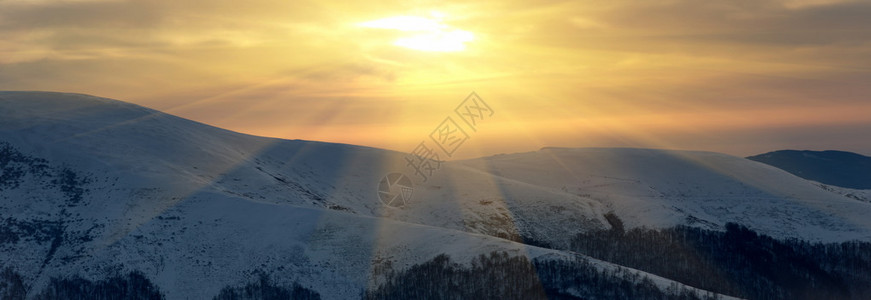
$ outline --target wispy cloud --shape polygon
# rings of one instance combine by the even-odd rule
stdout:
[[[871,123],[846,109],[866,110],[871,88],[871,3],[860,1],[806,0],[708,1],[544,1],[531,5],[523,1],[342,3],[327,1],[248,1],[0,0],[0,89],[56,90],[88,93],[128,100],[213,124],[252,133],[295,138],[299,137],[401,148],[416,137],[394,134],[390,142],[366,140],[373,136],[405,132],[404,128],[424,127],[442,115],[429,116],[439,108],[449,109],[457,97],[472,90],[495,99],[509,124],[475,141],[515,145],[506,151],[540,147],[539,143],[589,147],[590,136],[611,134],[598,141],[621,140],[642,135],[672,148],[699,147],[677,127],[744,133],[724,136],[735,145],[759,140],[759,132],[809,132],[808,126],[834,126],[853,133]],[[359,27],[355,24],[396,16],[427,16],[433,11],[444,12],[443,24],[475,33],[465,52],[437,53],[414,51],[392,45],[402,32]],[[540,135],[536,140],[503,141],[509,129],[522,127]],[[843,141],[851,150],[871,152],[871,142]],[[710,141],[710,150],[727,149],[739,154],[751,154]],[[771,141],[769,148],[790,147],[789,141]],[[359,128],[359,139],[338,131]],[[807,107],[828,107],[809,117]],[[680,120],[648,126],[672,115]],[[745,114],[755,118],[713,118]],[[586,130],[570,130],[581,123]],[[317,127],[318,136],[307,134]]]

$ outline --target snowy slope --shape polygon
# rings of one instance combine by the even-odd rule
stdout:
[[[726,222],[734,222],[775,237],[822,241],[871,240],[871,205],[866,201],[860,201],[823,188],[819,184],[799,178],[779,169],[742,158],[716,153],[707,152],[614,148],[590,148],[580,149],[546,148],[535,152],[496,156],[459,162],[461,164],[499,176],[595,200],[622,218],[627,226],[662,228],[683,224],[721,230]]]
[[[9,116],[0,121],[0,138],[15,145],[23,152],[53,161],[62,161],[73,169],[95,174],[96,180],[111,182],[117,187],[103,192],[121,200],[111,203],[113,213],[123,213],[120,207],[130,193],[160,201],[148,207],[171,207],[175,202],[195,192],[210,191],[266,203],[291,204],[315,208],[326,208],[368,216],[384,217],[396,220],[504,237],[535,233],[561,240],[587,229],[604,227],[598,203],[549,189],[514,181],[501,180],[476,170],[445,164],[435,177],[416,188],[414,201],[403,209],[385,208],[377,198],[377,184],[384,174],[399,171],[406,172],[402,153],[357,146],[303,141],[293,141],[247,136],[168,115],[149,109],[116,101],[81,95],[41,93],[4,93],[0,99],[18,98],[5,101],[4,110]],[[527,224],[525,220],[536,220],[537,224]],[[566,224],[574,229],[566,232]]]
[[[568,258],[576,255],[530,246],[496,237],[518,238],[520,234],[541,235],[558,241],[590,228],[605,228],[600,203],[515,180],[495,179],[489,174],[460,165],[446,164],[440,176],[419,187],[415,201],[404,209],[384,208],[376,197],[376,185],[382,174],[402,168],[404,154],[359,146],[262,138],[231,132],[118,101],[77,94],[34,92],[0,92],[0,208],[4,239],[0,239],[0,265],[14,268],[38,291],[50,278],[76,276],[95,280],[130,271],[140,271],[163,291],[169,299],[209,298],[225,286],[239,286],[256,278],[258,272],[265,272],[281,283],[297,282],[320,293],[327,299],[358,298],[361,290],[378,282],[374,270],[388,264],[399,270],[445,253],[461,263],[495,250],[531,257]],[[603,262],[596,262],[599,267],[642,273]],[[651,276],[664,290],[672,281]]]
[[[0,241],[0,264],[15,267],[39,287],[51,277],[77,275],[95,280],[120,271],[140,270],[172,299],[214,296],[223,286],[244,284],[262,270],[284,283],[298,282],[319,292],[327,299],[355,298],[375,277],[374,270],[385,263],[401,269],[445,253],[462,262],[494,250],[532,257],[569,257],[575,255],[513,242],[531,238],[562,248],[578,233],[610,227],[602,215],[614,211],[628,226],[665,227],[683,224],[719,230],[727,222],[736,222],[774,236],[829,241],[871,238],[870,203],[846,196],[765,165],[717,153],[631,149],[553,149],[445,163],[433,178],[415,186],[414,198],[405,208],[385,208],[377,198],[376,187],[383,174],[406,170],[403,153],[359,146],[257,137],[228,131],[115,100],[75,94],[36,92],[0,92],[0,217],[17,241]],[[667,279],[653,277],[663,288],[672,283]],[[607,262],[596,262],[601,268],[620,268]]]

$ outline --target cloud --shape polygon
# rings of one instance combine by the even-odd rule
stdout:
[[[211,123],[249,132],[300,132],[286,128],[296,126],[346,129],[353,126],[417,128],[441,108],[456,105],[449,100],[474,90],[503,109],[499,111],[518,123],[540,131],[577,124],[579,119],[605,116],[614,131],[646,125],[632,122],[633,117],[668,124],[663,118],[703,113],[726,115],[762,111],[784,111],[776,126],[797,126],[789,118],[827,126],[850,126],[836,122],[846,107],[866,108],[871,70],[871,3],[860,1],[791,0],[703,1],[687,0],[653,1],[620,0],[603,2],[545,1],[532,5],[525,1],[423,2],[253,1],[101,0],[0,0],[0,89],[52,90],[89,93],[132,101]],[[433,10],[445,13],[444,23],[475,33],[475,38],[464,51],[446,54],[411,51],[392,45],[402,32],[361,28],[356,23],[403,15],[427,15]],[[737,119],[709,122],[703,119],[682,118],[688,127],[746,131],[749,125],[774,126]],[[820,115],[809,119],[799,108],[828,106],[838,110],[820,110]],[[581,139],[584,133],[566,131],[557,136]],[[861,123],[852,113],[847,121]],[[676,134],[664,131],[648,134]]]
[[[154,26],[164,21],[168,15],[162,14],[158,6],[149,1],[104,1],[70,2],[65,1],[61,2],[35,3],[22,2],[0,2],[0,30],[24,29],[31,30],[37,30],[51,28],[57,29],[104,28],[110,27],[119,28],[137,28]]]

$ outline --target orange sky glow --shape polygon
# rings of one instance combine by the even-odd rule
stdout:
[[[816,0],[704,1],[486,1],[477,2],[455,1],[338,2],[330,1],[250,1],[0,0],[0,90],[42,90],[84,93],[127,101],[223,128],[263,136],[348,143],[410,152],[471,92],[475,92],[495,110],[454,159],[540,149],[546,146],[579,147],[642,147],[714,151],[743,156],[781,149],[837,149],[871,154],[871,2]]]

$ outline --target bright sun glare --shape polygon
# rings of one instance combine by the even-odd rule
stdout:
[[[474,36],[471,32],[451,27],[441,22],[444,15],[434,11],[431,18],[415,16],[402,16],[390,17],[357,24],[360,26],[372,28],[398,30],[410,33],[409,34],[394,41],[394,45],[416,50],[425,51],[452,52],[465,50],[466,46],[465,43],[474,40]]]

